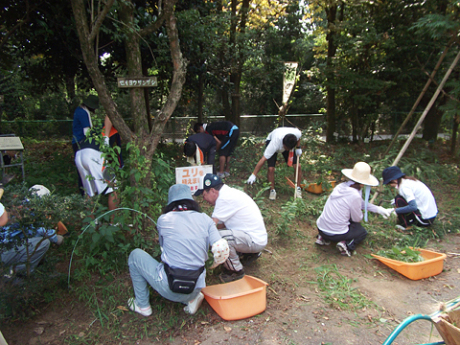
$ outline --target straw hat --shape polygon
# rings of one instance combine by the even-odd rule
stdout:
[[[171,186],[168,193],[168,205],[175,201],[188,199],[189,200],[194,200],[192,196],[190,187],[188,185],[182,184],[176,184],[172,186]]]
[[[379,182],[377,178],[371,175],[371,167],[367,163],[363,162],[359,162],[354,165],[353,169],[342,169],[342,174],[346,176],[349,179],[361,184],[371,186],[378,186]]]

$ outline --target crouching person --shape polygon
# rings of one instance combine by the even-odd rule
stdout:
[[[319,234],[315,243],[319,245],[329,245],[330,241],[337,242],[337,247],[342,255],[351,256],[351,252],[355,250],[356,246],[364,240],[367,235],[367,231],[360,223],[363,218],[363,214],[362,210],[364,210],[364,218],[367,222],[367,211],[380,214],[385,218],[388,218],[393,210],[374,205],[369,202],[370,187],[379,185],[379,181],[372,175],[370,166],[364,162],[357,162],[353,169],[343,169],[342,173],[349,180],[336,186],[328,198],[325,205],[322,213],[317,221],[317,225]],[[363,201],[362,192],[362,187],[365,187],[365,198]]]
[[[227,240],[230,249],[230,253],[228,259],[224,264],[225,270],[220,276],[221,281],[225,282],[229,282],[243,278],[245,274],[242,263],[247,265],[259,257],[267,244],[268,237],[262,215],[259,208],[252,198],[242,191],[228,186],[224,184],[219,176],[212,174],[206,174],[200,182],[201,186],[195,195],[203,195],[204,200],[214,207],[212,218],[217,225],[221,236]],[[243,263],[238,256],[243,253]]]
[[[148,285],[152,286],[162,297],[174,302],[180,302],[186,305],[184,311],[190,314],[195,314],[202,302],[204,297],[200,290],[206,286],[205,281],[206,272],[205,263],[208,258],[208,250],[211,245],[214,256],[214,267],[226,260],[229,252],[227,242],[220,235],[212,219],[201,211],[199,206],[193,199],[189,185],[177,184],[169,188],[168,202],[157,222],[160,245],[162,249],[161,262],[156,261],[152,256],[140,249],[133,250],[129,257],[128,263],[134,291],[135,297],[128,300],[129,309],[147,317],[153,313],[149,301],[149,292]]]

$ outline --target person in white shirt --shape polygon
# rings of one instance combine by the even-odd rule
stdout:
[[[398,217],[399,228],[405,229],[413,225],[424,227],[432,225],[436,218],[438,211],[435,199],[430,189],[422,182],[411,176],[407,176],[396,166],[386,167],[382,173],[383,180],[383,184],[396,188],[399,194],[395,197],[395,211]]]
[[[299,167],[297,179],[296,193],[296,197],[301,198],[301,189],[300,185],[302,178],[299,159],[302,152],[300,144],[301,132],[299,129],[292,127],[279,127],[272,131],[268,136],[266,140],[266,147],[263,155],[255,167],[253,172],[247,181],[248,184],[252,184],[256,181],[257,175],[266,160],[268,164],[267,178],[270,184],[271,188],[269,196],[270,200],[276,200],[275,179],[275,167],[278,153],[282,153],[288,165],[294,167],[295,171],[297,171],[297,165],[299,161]]]
[[[207,173],[200,181],[200,186],[194,196],[203,195],[204,200],[215,207],[211,217],[217,225],[221,236],[227,240],[230,251],[228,259],[225,261],[224,266],[227,271],[221,274],[220,278],[223,282],[227,282],[241,279],[244,275],[243,265],[240,260],[239,253],[245,254],[248,263],[258,258],[267,244],[268,237],[263,218],[259,208],[252,198],[244,192],[226,185],[222,182],[221,178],[216,175]]]
[[[342,174],[346,176],[349,180],[336,186],[328,198],[321,215],[317,220],[318,235],[315,243],[319,245],[329,245],[330,241],[337,242],[337,247],[342,255],[351,256],[352,251],[355,250],[357,244],[361,243],[367,237],[367,231],[360,223],[364,217],[367,222],[367,211],[380,214],[385,218],[388,218],[393,210],[374,205],[368,202],[370,193],[371,186],[377,186],[379,182],[376,177],[370,174],[371,170],[370,166],[364,162],[357,162],[353,169],[343,169]],[[365,187],[365,196],[364,201],[362,195],[362,188]]]

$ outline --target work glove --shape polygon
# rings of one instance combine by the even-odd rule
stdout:
[[[301,156],[302,152],[302,149],[300,148],[296,148],[295,152],[296,154],[296,156]]]
[[[64,239],[65,238],[61,235],[55,235],[57,236],[57,240],[56,244],[59,246],[63,243]]]
[[[107,136],[103,136],[104,141],[104,145],[109,146],[110,146],[110,138]]]
[[[376,206],[378,207],[377,213],[379,213],[384,219],[388,219],[393,212],[394,214],[394,210],[395,209],[391,208],[386,209],[380,206]]]
[[[225,239],[221,238],[221,239],[217,241],[212,245],[212,249],[211,250],[213,254],[214,258],[214,261],[210,268],[212,269],[223,263],[228,259],[229,255],[229,249],[227,241]]]
[[[247,183],[252,185],[256,180],[256,175],[252,174],[250,174],[252,175],[248,178]]]

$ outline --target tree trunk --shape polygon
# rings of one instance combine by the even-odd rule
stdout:
[[[453,120],[453,126],[451,136],[451,154],[454,155],[455,155],[456,145],[457,137],[457,133],[459,125],[459,121],[460,121],[459,115],[456,115]]]
[[[438,110],[439,103],[444,101],[445,97],[443,96],[439,98],[437,103],[433,104],[426,117],[424,121],[423,134],[423,139],[430,142],[435,142],[437,138],[438,133],[440,124],[442,119],[442,112]]]
[[[326,141],[331,143],[334,139],[336,113],[335,104],[335,87],[331,85],[333,85],[334,78],[333,63],[333,59],[336,53],[337,48],[335,42],[334,35],[335,37],[335,26],[337,11],[337,5],[327,8],[326,11],[329,31],[327,35],[328,47],[326,65],[326,74],[327,82],[326,86],[327,100],[327,120]]]

